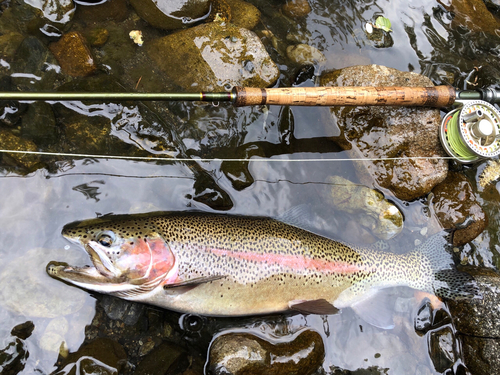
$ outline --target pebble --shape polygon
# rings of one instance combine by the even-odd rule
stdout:
[[[50,44],[49,48],[56,58],[60,65],[63,72],[74,77],[83,77],[92,74],[96,69],[95,62],[85,37],[79,32],[70,32],[65,34],[56,42]]]
[[[287,0],[285,4],[282,7],[283,14],[289,17],[294,18],[301,18],[307,16],[312,10],[308,0]]]
[[[308,64],[312,64],[325,63],[326,59],[323,53],[316,48],[312,46],[305,44],[298,44],[296,45],[292,45],[287,47],[286,52],[288,58],[296,64],[303,65]]]

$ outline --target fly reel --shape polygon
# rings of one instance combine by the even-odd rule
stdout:
[[[494,106],[487,102],[480,100],[473,100],[469,101],[465,101],[462,106],[448,113],[444,118],[440,127],[440,136],[441,142],[444,148],[449,155],[462,163],[472,163],[478,160],[488,158],[492,158],[500,154],[500,113]]]

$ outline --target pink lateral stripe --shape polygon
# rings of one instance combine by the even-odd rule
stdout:
[[[266,264],[278,264],[292,269],[298,271],[306,269],[312,270],[313,269],[325,273],[329,273],[348,274],[357,272],[365,269],[366,268],[344,262],[327,261],[320,259],[313,259],[302,256],[292,255],[268,254],[264,254],[230,251],[232,250],[210,248],[206,250],[219,256],[226,256],[232,258],[250,261],[255,261]]]

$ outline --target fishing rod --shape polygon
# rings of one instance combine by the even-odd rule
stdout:
[[[26,101],[45,100],[49,101],[94,100],[187,101],[220,102],[230,102],[237,106],[268,105],[307,106],[401,106],[446,108],[455,105],[461,105],[444,117],[440,127],[440,140],[447,153],[462,163],[471,163],[481,159],[494,157],[500,154],[500,112],[491,104],[500,103],[500,91],[490,88],[458,91],[450,86],[435,86],[431,87],[302,87],[280,88],[251,88],[235,87],[232,91],[215,93],[208,92],[188,93],[146,93],[130,92],[126,93],[86,92],[0,92],[0,100],[17,100]]]

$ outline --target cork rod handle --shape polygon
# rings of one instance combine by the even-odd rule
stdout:
[[[447,107],[454,103],[456,96],[455,88],[448,86],[436,86],[432,87],[303,87],[281,88],[247,88],[237,87],[233,88],[234,102],[235,106],[263,105],[265,104],[274,105],[311,106],[410,106]]]

